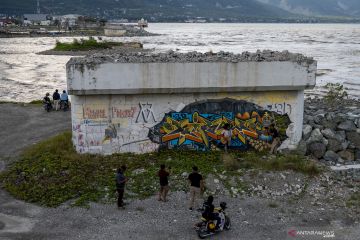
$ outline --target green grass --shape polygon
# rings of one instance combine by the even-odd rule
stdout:
[[[9,103],[14,104],[31,104],[38,105],[42,104],[42,100],[33,100],[28,103],[23,102],[7,101],[0,101],[0,104],[11,104]]]
[[[281,155],[281,154],[270,156],[265,152],[246,151],[248,152],[234,152],[233,155],[237,159],[239,168],[249,168],[260,169],[268,171],[277,171],[292,170],[296,172],[300,172],[307,175],[312,176],[319,174],[321,170],[316,163],[310,160],[305,157],[300,155],[292,154]]]
[[[359,207],[360,205],[360,193],[354,193],[348,200],[346,204],[349,207]]]
[[[72,43],[62,43],[64,42],[57,41],[54,49],[52,50],[61,51],[83,51],[101,49],[108,49],[112,48],[116,46],[123,46],[123,42],[109,42],[105,41],[99,42],[93,38],[91,37],[88,39],[79,39],[81,40],[74,39]]]
[[[309,162],[302,158],[289,156],[280,156],[272,160],[265,160],[261,158],[266,153],[259,153],[251,152],[243,153],[235,152],[230,154],[236,162],[236,168],[223,162],[222,152],[218,151],[208,152],[180,151],[163,151],[158,153],[138,154],[116,154],[109,156],[105,156],[76,153],[71,142],[71,132],[66,132],[57,136],[34,145],[25,150],[19,160],[8,168],[8,170],[0,174],[0,184],[15,197],[30,202],[51,207],[55,207],[71,199],[73,204],[84,206],[91,201],[108,203],[115,201],[115,184],[114,180],[116,169],[125,164],[128,168],[125,175],[130,178],[127,187],[127,197],[141,199],[154,195],[158,190],[158,178],[156,174],[161,163],[172,167],[172,173],[170,179],[172,191],[182,190],[187,191],[188,185],[186,178],[181,175],[185,172],[190,173],[192,166],[196,165],[204,176],[211,174],[220,179],[226,189],[230,192],[232,187],[242,190],[246,190],[246,183],[239,181],[238,177],[244,173],[239,168],[250,168],[281,171],[290,169],[308,174],[317,173],[316,167]],[[221,179],[220,175],[225,175],[226,179]]]

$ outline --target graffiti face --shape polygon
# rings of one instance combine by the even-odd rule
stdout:
[[[248,150],[251,146],[258,150],[264,150],[268,147],[268,143],[272,141],[272,137],[270,125],[275,122],[275,113],[262,110],[261,107],[245,101],[238,101],[230,99],[222,100],[208,100],[204,105],[204,102],[195,103],[184,108],[183,112],[171,112],[165,115],[164,119],[150,130],[149,137],[152,141],[160,144],[164,147],[170,148],[191,149],[205,151],[224,146],[226,144],[233,149]],[[222,113],[219,109],[225,110]],[[241,112],[235,110],[245,110]]]

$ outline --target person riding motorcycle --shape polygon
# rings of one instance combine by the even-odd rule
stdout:
[[[213,201],[214,199],[212,195],[210,195],[207,200],[203,203],[203,210],[202,217],[208,220],[216,220],[216,229],[220,229],[219,228],[221,222],[221,218],[219,217],[219,213],[215,212],[215,208],[213,204]]]

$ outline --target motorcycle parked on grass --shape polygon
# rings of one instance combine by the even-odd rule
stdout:
[[[214,212],[218,213],[221,222],[220,223],[218,228],[216,228],[217,223],[216,220],[207,219],[203,217],[200,217],[202,221],[195,225],[195,229],[200,239],[205,239],[203,238],[209,237],[223,231],[224,230],[230,230],[231,226],[230,219],[226,214],[225,211],[226,207],[226,203],[225,202],[221,202],[219,208],[215,208]]]

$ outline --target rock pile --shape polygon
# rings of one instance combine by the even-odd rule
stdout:
[[[357,100],[345,100],[334,107],[329,107],[322,99],[317,98],[313,99],[307,99],[305,102],[304,121],[303,130],[303,137],[300,145],[301,151],[318,159],[322,162],[331,166],[338,165],[343,165],[360,164],[360,102]]]
[[[283,52],[267,50],[254,52],[255,53],[245,52],[240,54],[236,54],[229,52],[225,52],[221,51],[216,53],[210,52],[203,53],[194,51],[195,52],[181,53],[170,50],[162,53],[148,53],[140,52],[136,53],[132,52],[117,54],[119,53],[107,54],[95,54],[86,58],[72,58],[71,63],[79,64],[96,63],[98,64],[106,62],[133,63],[142,63],[165,62],[179,62],[183,63],[190,62],[230,62],[234,63],[241,62],[260,62],[283,61],[287,61],[296,62],[301,65],[308,66],[315,62],[314,58],[309,58],[301,54],[295,53],[291,53],[288,51],[281,51]]]

